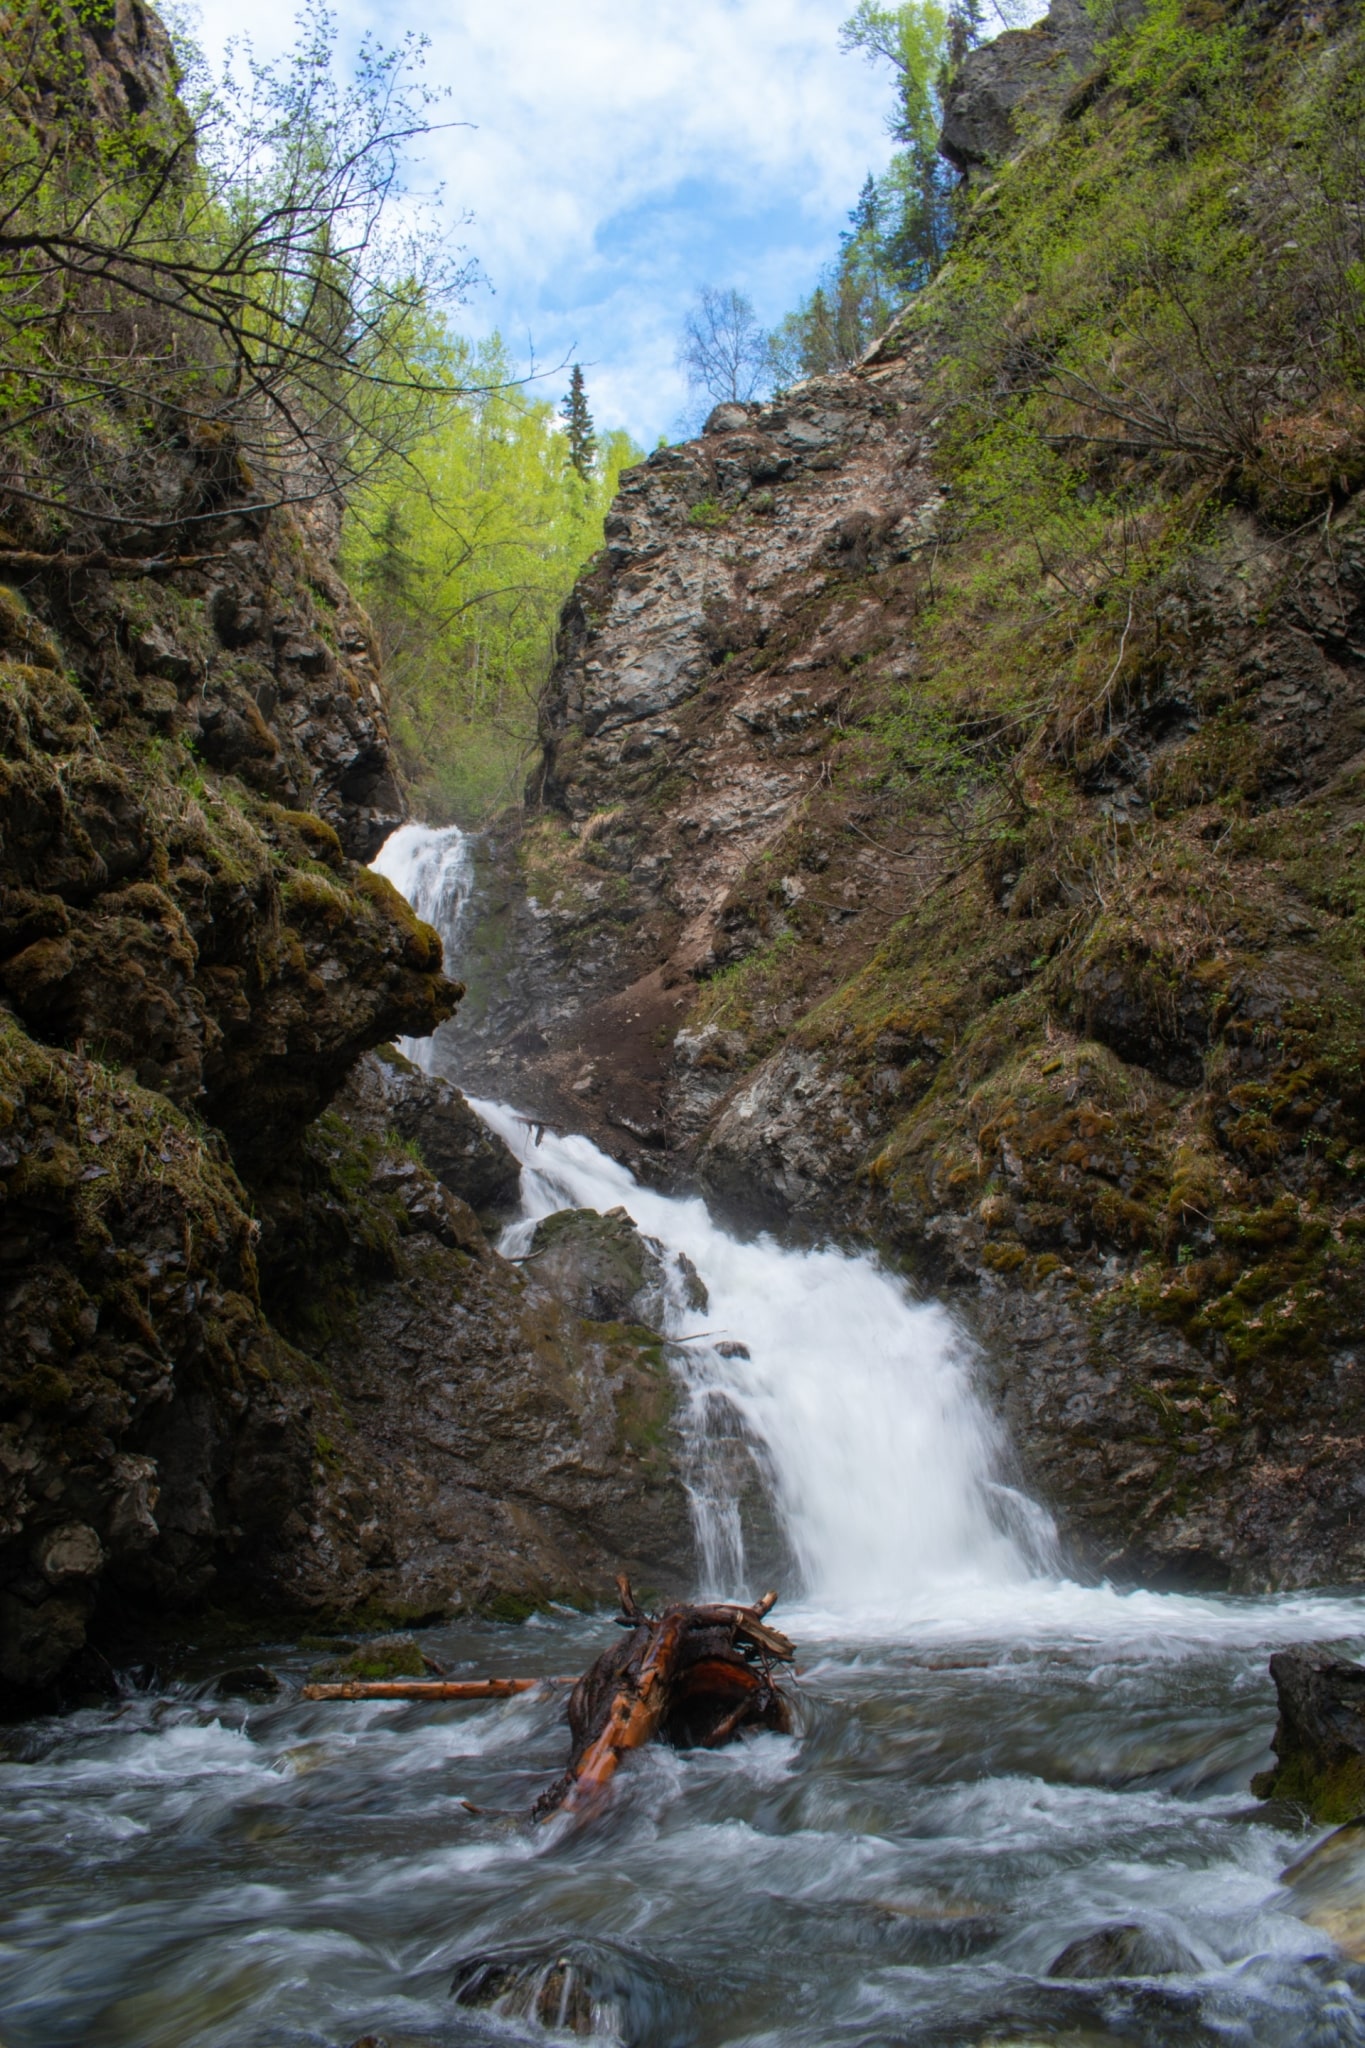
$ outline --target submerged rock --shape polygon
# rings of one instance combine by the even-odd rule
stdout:
[[[1283,1872],[1281,1882],[1291,1890],[1290,1906],[1298,1916],[1328,1935],[1345,1956],[1356,1962],[1365,1962],[1365,1820],[1355,1820],[1336,1830]]]
[[[1049,1966],[1048,1977],[1080,1981],[1113,1978],[1137,1978],[1196,1973],[1203,1967],[1198,1958],[1174,1935],[1136,1923],[1121,1923],[1096,1930],[1068,1944]]]
[[[628,1944],[575,1938],[556,1944],[526,1944],[488,1951],[464,1960],[457,1969],[450,1994],[459,2005],[481,2008],[500,2018],[532,2023],[558,2033],[616,2041],[626,2048],[680,2048],[693,2037],[689,1993],[679,1976]]]
[[[1278,1764],[1254,1778],[1251,1789],[1261,1797],[1291,1799],[1305,1805],[1319,1821],[1347,1821],[1365,1811],[1365,1666],[1340,1660],[1316,1648],[1295,1647],[1272,1654],[1269,1667],[1277,1689],[1279,1716],[1272,1741]]]
[[[279,1678],[265,1666],[257,1664],[232,1668],[221,1673],[214,1682],[215,1693],[222,1698],[242,1698],[250,1701],[272,1697],[279,1693],[281,1686]]]
[[[438,1668],[427,1659],[411,1634],[397,1634],[373,1639],[346,1655],[315,1666],[310,1676],[317,1679],[354,1679],[378,1681],[408,1677],[419,1678]]]

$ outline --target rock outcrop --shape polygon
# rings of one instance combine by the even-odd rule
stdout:
[[[960,159],[982,167],[955,257],[862,363],[763,405],[718,407],[700,437],[627,473],[599,555],[567,607],[528,814],[490,842],[468,960],[469,999],[440,1039],[470,1082],[595,1139],[655,1181],[700,1185],[741,1218],[879,1243],[947,1299],[980,1339],[983,1386],[1075,1550],[1113,1575],[1248,1588],[1362,1576],[1358,1470],[1365,1439],[1365,1072],[1357,854],[1365,738],[1365,442],[1357,396],[1299,415],[1286,399],[1245,458],[1105,439],[1053,365],[1079,324],[1109,335],[1132,280],[1107,243],[1194,164],[1233,207],[1246,200],[1172,41],[1143,19],[1103,46],[1070,8],[971,57],[951,98]],[[1230,28],[1190,18],[1181,35],[1232,38],[1267,107],[1356,60],[1347,13],[1244,9]],[[1059,451],[1095,432],[1091,467],[1053,493]],[[1218,344],[1232,351],[1211,407],[1238,385],[1230,311]],[[983,172],[1008,134],[1015,155],[993,182]],[[1304,248],[1282,220],[1286,264]]]
[[[517,1165],[453,1090],[372,1049],[432,1030],[457,1003],[436,934],[366,865],[402,813],[372,632],[335,570],[335,507],[265,510],[229,435],[173,433],[149,453],[143,418],[121,422],[114,406],[101,431],[135,436],[168,516],[213,511],[182,554],[63,553],[22,491],[22,450],[5,449],[0,502],[0,1712],[46,1704],[151,1624],[210,1596],[223,1611],[407,1617],[602,1595],[623,1558],[652,1586],[685,1571],[690,1541],[682,1491],[671,1475],[669,1373],[653,1333],[604,1327],[563,1308],[491,1251],[477,1219],[516,1200]],[[112,149],[185,133],[168,38],[140,0],[45,15],[60,64],[51,78],[32,65],[6,103],[7,121],[71,119]]]
[[[472,1209],[422,1160],[394,1117],[395,1066],[371,1056],[306,1137],[296,1178],[278,1177],[263,1198],[262,1296],[274,1322],[300,1354],[310,1453],[308,1487],[272,1545],[268,1567],[285,1605],[335,1618],[389,1615],[411,1623],[469,1610],[516,1619],[547,1600],[593,1603],[623,1567],[652,1588],[682,1591],[690,1574],[692,1543],[686,1495],[677,1476],[673,1386],[665,1348],[649,1329],[624,1326],[614,1301],[566,1300],[533,1261],[514,1267],[489,1247]]]
[[[354,1071],[339,1107],[354,1130],[380,1136],[392,1134],[414,1146],[422,1162],[445,1188],[483,1217],[493,1219],[516,1212],[520,1193],[520,1166],[506,1144],[483,1123],[457,1088],[436,1076],[426,1074],[391,1046],[365,1056]]]
[[[1009,30],[965,55],[945,94],[940,149],[949,162],[969,178],[987,175],[1009,157],[1031,128],[1064,105],[1093,67],[1097,43],[1118,26],[1122,12],[1131,18],[1138,9],[1110,10],[1106,23],[1080,0],[1054,0],[1045,16],[1027,29]]]

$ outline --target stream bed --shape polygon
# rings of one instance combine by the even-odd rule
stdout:
[[[449,1987],[462,1960],[511,1945],[587,1958],[611,1989],[595,2020],[603,2034],[644,2044],[934,2044],[1246,2043],[1268,2048],[1365,2042],[1365,1972],[1337,1960],[1328,1939],[1296,1916],[1278,1874],[1309,1840],[1290,1814],[1268,1815],[1246,1793],[1274,1715],[1266,1645],[1331,1629],[1357,1650],[1365,1617],[1353,1603],[1196,1601],[1038,1585],[1007,1634],[925,1614],[912,1640],[798,1607],[781,1616],[800,1644],[798,1731],[713,1754],[641,1753],[610,1813],[594,1827],[530,1826],[524,1816],[565,1755],[561,1692],[485,1704],[243,1702],[216,1697],[213,1680],[130,1693],[117,1704],[7,1731],[0,1741],[0,2039],[11,2048],[339,2048],[369,2034],[406,2045],[554,2039],[525,2018],[457,2006]],[[609,1619],[551,1614],[516,1628],[485,1623],[429,1632],[423,1642],[459,1672],[574,1673],[612,1637]],[[1066,1945],[1104,1925],[1136,1923],[1173,1949],[1174,1975],[1070,1982],[1047,1974]],[[303,1678],[314,1658],[261,1645],[258,1655],[286,1677]]]
[[[705,1593],[754,1598],[741,1512],[716,1442],[747,1444],[787,1556],[778,1624],[798,1644],[796,1728],[712,1753],[640,1752],[620,1775],[611,1807],[591,1826],[526,1818],[566,1758],[562,1689],[482,1704],[304,1703],[297,1692],[320,1653],[265,1641],[232,1660],[260,1659],[285,1681],[273,1698],[228,1698],[208,1652],[102,1706],[0,1732],[0,2048],[391,2048],[597,2037],[639,2048],[1024,2048],[1033,2043],[1365,2048],[1365,1974],[1299,1915],[1281,1873],[1321,1833],[1249,1796],[1276,1718],[1266,1657],[1279,1644],[1314,1641],[1365,1651],[1365,1598],[1322,1594],[1239,1600],[1117,1590],[1073,1581],[1045,1510],[1012,1484],[1009,1448],[976,1396],[971,1349],[942,1306],[916,1298],[872,1257],[728,1233],[699,1200],[646,1190],[584,1138],[541,1131],[502,1105],[475,1105],[521,1156],[523,1209],[503,1248],[523,1253],[537,1219],[565,1206],[625,1207],[679,1275],[699,1274],[707,1305],[679,1283],[665,1305]],[[614,1639],[611,1617],[549,1612],[516,1627],[467,1622],[425,1632],[423,1646],[454,1675],[576,1675]],[[377,862],[442,931],[454,967],[472,872],[462,834],[406,826]],[[1072,1944],[1120,1929],[1098,1960]],[[481,1987],[481,2006],[453,1999],[453,1982]],[[439,1071],[440,1041],[408,1049]]]

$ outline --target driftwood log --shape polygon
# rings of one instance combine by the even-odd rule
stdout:
[[[507,1698],[545,1686],[573,1684],[567,1707],[572,1746],[565,1771],[534,1805],[533,1818],[544,1820],[565,1812],[586,1816],[598,1809],[625,1754],[656,1740],[677,1748],[719,1748],[751,1728],[790,1732],[791,1704],[774,1681],[774,1669],[793,1660],[793,1644],[765,1621],[778,1596],[770,1591],[754,1604],[674,1604],[653,1616],[637,1604],[625,1575],[617,1579],[622,1608],[617,1623],[630,1631],[575,1681],[555,1678],[486,1678],[463,1680],[355,1680],[305,1685],[300,1696],[308,1700],[401,1700],[435,1702]]]
[[[544,1686],[573,1683],[569,1679],[505,1678],[483,1678],[468,1680],[409,1680],[373,1681],[357,1680],[308,1684],[302,1687],[300,1696],[306,1700],[400,1699],[420,1702],[462,1701],[512,1697]]]
[[[618,1621],[631,1632],[598,1659],[573,1688],[567,1708],[572,1747],[565,1773],[536,1801],[534,1816],[542,1820],[566,1812],[588,1815],[600,1805],[624,1755],[657,1739],[677,1748],[720,1747],[752,1727],[787,1733],[791,1725],[790,1703],[773,1681],[773,1666],[793,1661],[793,1645],[764,1620],[778,1596],[771,1592],[753,1605],[674,1605],[651,1617],[637,1605],[625,1576],[617,1580],[622,1610]]]

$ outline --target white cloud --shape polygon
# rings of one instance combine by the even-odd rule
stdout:
[[[450,90],[449,115],[477,125],[430,138],[424,176],[443,181],[452,212],[468,208],[476,219],[460,234],[496,290],[467,309],[471,329],[498,324],[516,352],[531,341],[542,363],[571,354],[591,363],[589,391],[601,424],[624,424],[648,441],[675,419],[684,394],[672,357],[683,314],[699,284],[737,285],[749,292],[762,318],[772,322],[812,285],[867,171],[886,162],[891,78],[838,49],[838,29],[853,0],[513,0],[460,0],[442,17],[412,0],[344,0],[340,21],[343,56],[367,29],[391,44],[410,27],[429,35],[428,79]],[[201,38],[211,55],[232,35],[248,34],[263,54],[278,53],[291,39],[287,10],[262,0],[200,0]]]

